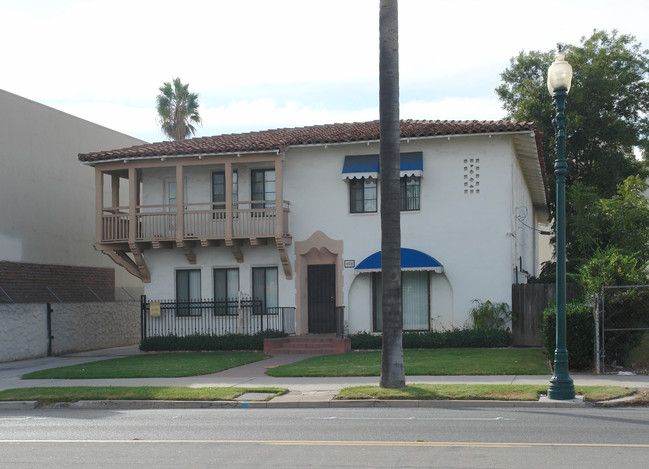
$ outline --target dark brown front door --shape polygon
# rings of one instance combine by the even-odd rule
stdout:
[[[325,265],[308,265],[308,324],[309,333],[332,333],[336,332],[335,323],[335,267],[332,263]]]

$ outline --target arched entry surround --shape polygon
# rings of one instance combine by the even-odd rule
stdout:
[[[343,240],[334,240],[321,231],[316,231],[307,240],[295,242],[295,248],[296,296],[295,300],[296,308],[296,335],[306,335],[309,331],[308,316],[308,265],[334,265],[335,275],[335,305],[340,306],[344,305],[343,282]]]

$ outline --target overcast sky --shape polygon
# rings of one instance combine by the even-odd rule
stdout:
[[[156,123],[155,98],[162,83],[178,76],[198,94],[203,125],[198,127],[197,136],[295,126],[378,119],[378,0],[175,0],[0,0],[2,59],[0,88],[150,142],[165,140]],[[557,42],[577,44],[582,36],[590,36],[595,28],[635,35],[645,48],[649,48],[649,2],[645,0],[574,0],[535,2],[491,0],[399,0],[401,118],[499,120],[505,115],[494,92],[510,59],[522,50],[552,50]]]

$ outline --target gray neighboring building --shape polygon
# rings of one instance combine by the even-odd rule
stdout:
[[[73,296],[80,286],[92,285],[141,288],[141,282],[123,269],[114,270],[114,262],[93,248],[95,237],[95,181],[93,173],[79,163],[76,155],[108,148],[119,148],[146,143],[141,140],[104,127],[0,89],[0,186],[0,302],[46,301],[39,292],[47,286],[65,286],[69,299],[82,300]]]

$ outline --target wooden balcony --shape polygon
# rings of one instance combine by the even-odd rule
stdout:
[[[150,275],[144,257],[143,250],[150,249],[181,247],[190,264],[196,264],[194,249],[198,244],[202,247],[216,246],[222,242],[230,249],[237,262],[243,262],[243,254],[240,248],[242,242],[247,240],[251,245],[257,245],[260,240],[274,239],[287,280],[293,277],[285,246],[291,242],[289,231],[289,201],[282,201],[281,209],[277,209],[277,201],[236,201],[230,211],[222,208],[225,204],[197,203],[179,205],[151,205],[107,207],[102,210],[101,221],[96,248],[111,257],[114,261],[145,282],[150,281]],[[181,213],[176,210],[182,208]]]
[[[135,241],[141,243],[158,243],[164,241],[189,240],[198,240],[205,243],[212,240],[223,240],[232,239],[249,240],[254,244],[256,239],[283,237],[289,239],[289,201],[283,201],[283,213],[281,230],[278,230],[275,203],[258,201],[244,201],[235,203],[229,217],[226,209],[213,209],[214,204],[197,203],[193,204],[185,204],[185,209],[182,213],[183,223],[179,226],[176,205],[150,205],[136,206],[135,223]],[[129,207],[108,207],[103,210],[102,219],[101,244],[128,243],[131,221],[129,214]]]

